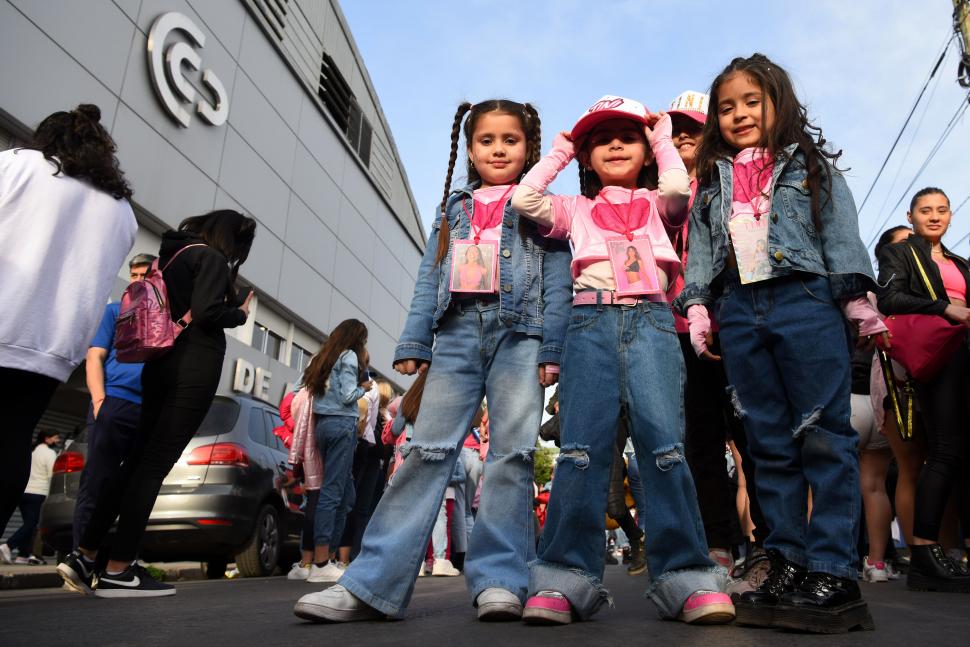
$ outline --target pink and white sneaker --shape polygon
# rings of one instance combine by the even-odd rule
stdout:
[[[522,618],[526,623],[534,625],[560,625],[569,624],[572,620],[572,612],[571,605],[567,598],[559,592],[544,589],[528,599],[522,613]]]
[[[691,594],[685,602],[677,619],[689,624],[722,624],[732,622],[735,617],[735,609],[730,597],[725,593],[701,590]]]

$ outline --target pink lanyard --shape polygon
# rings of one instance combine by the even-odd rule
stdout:
[[[601,189],[599,195],[609,207],[615,217],[615,221],[610,221],[609,219],[595,218],[596,224],[602,228],[610,230],[619,233],[624,234],[629,241],[632,241],[634,237],[631,228],[631,219],[633,218],[632,205],[636,188],[630,190],[630,198],[626,218],[617,210],[617,206],[608,200]]]
[[[482,231],[495,227],[501,220],[504,209],[505,201],[509,194],[516,186],[514,184],[509,186],[499,199],[488,204],[479,203],[484,211],[484,217],[475,218],[479,213],[479,209],[474,209],[474,216],[467,208],[464,196],[462,199],[462,206],[470,222],[471,230],[475,244],[479,244]],[[473,207],[475,202],[473,197]]]

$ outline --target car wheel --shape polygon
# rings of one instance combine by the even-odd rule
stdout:
[[[276,568],[280,554],[281,542],[279,515],[275,507],[266,503],[259,511],[253,533],[248,542],[236,556],[236,563],[241,575],[245,577],[259,577],[271,575]]]
[[[224,578],[228,563],[228,559],[223,557],[224,558],[213,558],[204,563],[204,571],[206,578],[212,580]]]

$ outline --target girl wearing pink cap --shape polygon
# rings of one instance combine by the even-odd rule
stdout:
[[[663,295],[671,279],[682,265],[666,231],[681,227],[687,218],[690,187],[687,172],[671,140],[671,118],[648,112],[641,103],[620,97],[605,96],[584,113],[570,132],[557,135],[552,151],[527,173],[513,194],[512,205],[522,216],[536,221],[547,237],[572,240],[574,251],[571,268],[575,295],[562,357],[561,378],[561,450],[538,557],[531,567],[529,595],[523,618],[533,624],[562,624],[592,616],[611,597],[602,584],[606,497],[615,436],[621,415],[626,416],[646,492],[653,494],[644,519],[652,584],[648,592],[663,617],[694,623],[716,623],[732,621],[735,612],[729,598],[720,591],[724,574],[709,560],[694,489],[683,451],[684,418],[683,401],[684,366],[671,311]],[[579,162],[582,196],[546,196],[544,190],[575,156]],[[642,292],[631,291],[623,261],[631,244],[640,254],[636,269],[649,275]],[[658,189],[649,190],[646,167],[656,159],[659,173]]]

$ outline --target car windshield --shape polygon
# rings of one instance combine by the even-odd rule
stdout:
[[[240,406],[236,401],[229,398],[221,397],[216,397],[213,402],[205,418],[196,433],[196,437],[212,436],[229,432],[235,424],[240,412]]]

